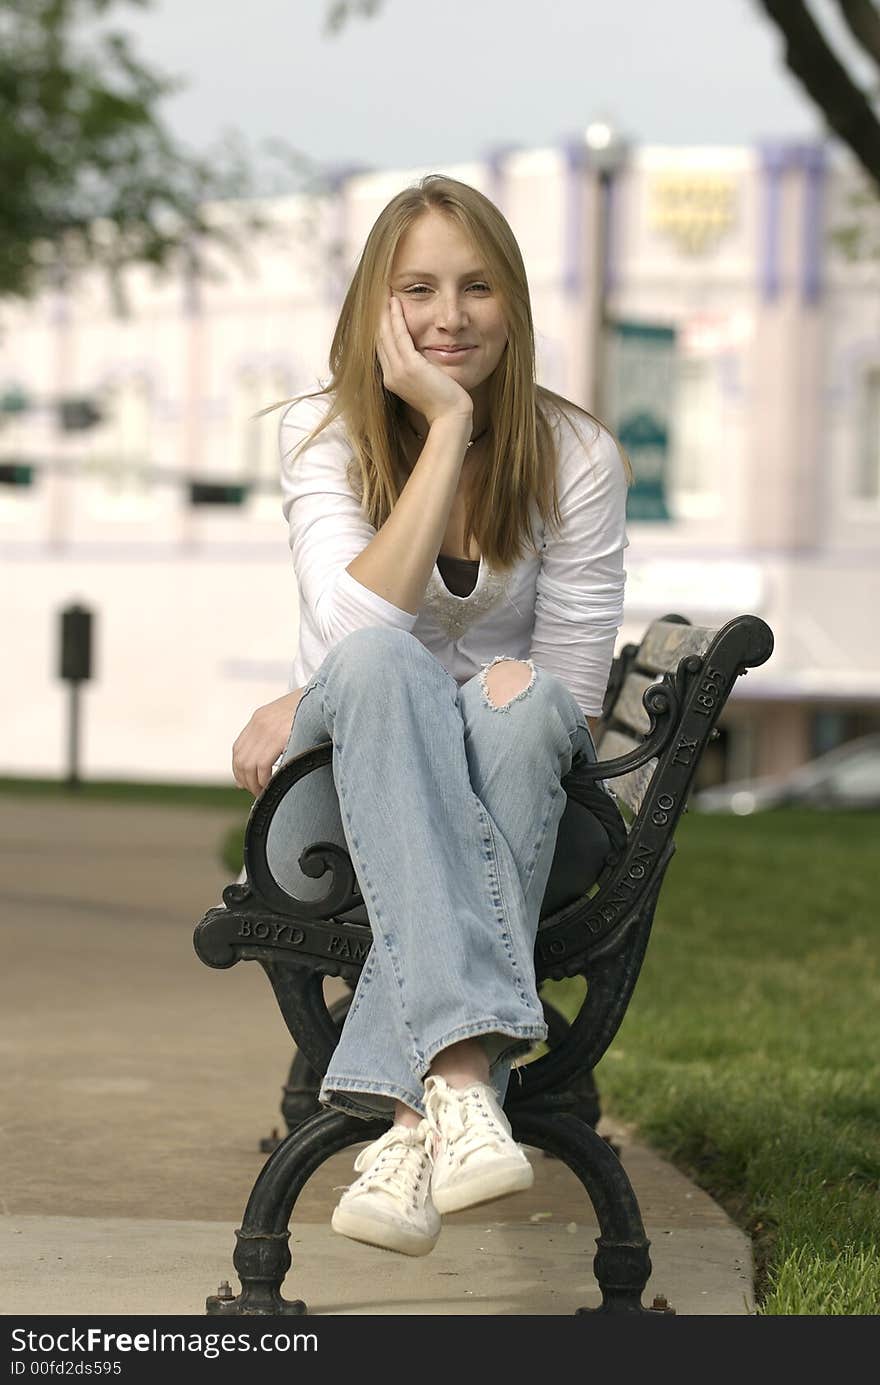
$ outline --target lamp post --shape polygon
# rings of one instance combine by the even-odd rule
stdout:
[[[68,786],[75,789],[80,787],[79,763],[80,759],[80,707],[79,698],[80,684],[92,678],[92,649],[93,611],[76,602],[61,612],[59,673],[62,680],[68,683],[70,691],[68,726]]]
[[[590,384],[589,396],[593,401],[594,411],[602,418],[608,402],[606,371],[609,320],[608,297],[612,284],[611,279],[613,232],[612,220],[615,176],[626,161],[628,144],[609,119],[596,117],[585,129],[583,138],[589,154],[589,163],[596,175],[596,192],[592,231],[593,256],[592,261],[596,288],[593,296],[592,349],[593,378]]]

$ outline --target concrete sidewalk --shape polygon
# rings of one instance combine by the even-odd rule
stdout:
[[[0,984],[0,1098],[8,1115],[2,1134],[3,1192],[0,1245],[4,1314],[203,1314],[205,1297],[227,1279],[238,1289],[232,1265],[234,1234],[263,1157],[258,1140],[281,1122],[277,1108],[291,1053],[290,1039],[260,967],[246,965],[215,973],[201,965],[192,950],[192,928],[227,883],[217,853],[231,814],[205,810],[1,798],[0,803],[0,928],[8,964]],[[535,1151],[536,1182],[530,1192],[446,1218],[441,1239],[432,1255],[414,1260],[349,1242],[330,1231],[329,1216],[341,1186],[351,1183],[354,1148],[332,1158],[314,1175],[298,1202],[291,1225],[293,1264],[283,1291],[319,1314],[567,1314],[600,1301],[591,1268],[598,1228],[582,1186],[565,1166]],[[751,1244],[714,1202],[625,1130],[607,1124],[638,1195],[654,1266],[644,1302],[662,1293],[679,1314],[745,1314],[752,1310]]]

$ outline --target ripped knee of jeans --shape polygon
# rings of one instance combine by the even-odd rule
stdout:
[[[493,711],[508,711],[511,705],[527,695],[535,681],[536,672],[533,660],[518,660],[506,655],[498,655],[480,669],[479,679],[486,706]],[[510,666],[502,675],[492,675],[491,686],[489,678],[491,670],[503,663]],[[523,683],[524,675],[528,670],[530,674],[527,682]]]

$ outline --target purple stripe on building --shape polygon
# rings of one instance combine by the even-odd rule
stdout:
[[[561,147],[565,160],[565,208],[562,280],[565,293],[571,297],[579,296],[583,287],[584,219],[584,172],[589,162],[589,152],[582,138],[567,139]]]
[[[67,326],[71,319],[71,300],[68,288],[68,275],[62,262],[58,261],[50,272],[48,292],[49,296],[49,319],[53,327]]]
[[[761,212],[762,218],[759,275],[761,299],[766,302],[772,302],[778,297],[781,287],[780,261],[781,203],[782,177],[790,162],[790,147],[776,143],[760,145],[760,157],[764,194]]]
[[[616,171],[605,173],[603,182],[605,199],[604,211],[603,264],[604,292],[606,299],[617,287],[620,279],[619,264],[620,182]]]
[[[327,192],[331,195],[337,195],[343,191],[345,183],[354,177],[375,171],[371,166],[357,163],[345,164],[330,164],[322,170],[322,179]]]
[[[801,276],[801,292],[805,303],[814,304],[820,300],[822,289],[822,245],[824,200],[827,182],[828,160],[827,146],[821,144],[804,144],[800,149],[800,164],[804,172],[805,181],[802,232],[803,236]]]
[[[348,277],[345,261],[347,246],[347,208],[346,185],[350,179],[373,171],[369,166],[355,163],[347,164],[328,165],[322,172],[322,177],[325,193],[333,202],[334,227],[331,244],[328,248],[327,298],[333,306],[340,306],[346,290]]]
[[[506,172],[505,165],[510,156],[518,151],[520,146],[514,144],[497,146],[487,150],[483,157],[487,173],[487,181],[486,194],[491,202],[504,213],[505,207],[506,181]]]
[[[183,316],[191,318],[200,315],[202,308],[202,288],[199,270],[198,251],[198,237],[194,232],[188,239],[183,250],[181,278]]]
[[[719,356],[717,365],[720,392],[725,399],[732,401],[742,401],[745,397],[745,391],[743,377],[743,364],[739,351],[727,351]]]

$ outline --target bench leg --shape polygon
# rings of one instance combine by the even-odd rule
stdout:
[[[581,1181],[593,1205],[600,1227],[593,1267],[602,1295],[602,1305],[597,1309],[579,1308],[576,1314],[603,1313],[652,1313],[641,1305],[641,1297],[651,1273],[649,1242],[645,1236],[640,1210],[631,1184],[617,1156],[608,1143],[577,1115],[560,1111],[549,1103],[545,1110],[512,1104],[507,1110],[515,1137],[519,1142],[542,1149],[564,1162]]]
[[[281,1114],[286,1126],[287,1135],[322,1110],[318,1097],[321,1077],[300,1051],[295,1050],[286,1082],[282,1089]],[[275,1126],[270,1135],[259,1140],[260,1153],[271,1154],[280,1146],[284,1138]]]
[[[233,1263],[241,1284],[241,1294],[232,1297],[209,1296],[206,1302],[207,1315],[304,1315],[309,1311],[303,1301],[283,1299],[280,1288],[291,1265],[289,1246],[289,1224],[296,1201],[309,1178],[330,1156],[351,1145],[375,1139],[387,1129],[387,1121],[366,1121],[334,1111],[323,1111],[296,1128],[270,1156],[254,1184],[236,1240]]]
[[[387,1122],[362,1120],[334,1111],[323,1111],[294,1130],[270,1156],[255,1183],[236,1240],[233,1263],[242,1287],[238,1296],[209,1296],[205,1304],[209,1316],[304,1315],[309,1311],[303,1300],[286,1300],[280,1291],[290,1266],[289,1225],[296,1201],[309,1178],[330,1156],[354,1144],[375,1139],[387,1129]],[[645,1313],[640,1299],[651,1273],[648,1245],[633,1188],[615,1153],[599,1135],[579,1117],[549,1105],[546,1110],[513,1107],[510,1111],[515,1139],[544,1150],[565,1162],[582,1182],[596,1212],[601,1230],[593,1269],[603,1297],[599,1310],[577,1309],[577,1313]]]
[[[589,1125],[595,1129],[601,1116],[600,1099],[592,1070],[587,1069],[583,1074],[569,1082],[566,1091],[572,1099],[574,1113]],[[564,1042],[570,1027],[568,1020],[547,1000],[541,995],[541,1000],[544,1016],[548,1026],[547,1046],[551,1049],[559,1046]]]
[[[282,1095],[281,1112],[288,1135],[308,1119],[322,1111],[318,1098],[321,1082],[321,1075],[309,1062],[305,1055],[297,1049],[294,1054]],[[341,1029],[353,999],[351,990],[328,1007],[328,1013]],[[260,1151],[267,1154],[272,1153],[283,1141],[276,1128],[270,1136],[260,1139]]]

